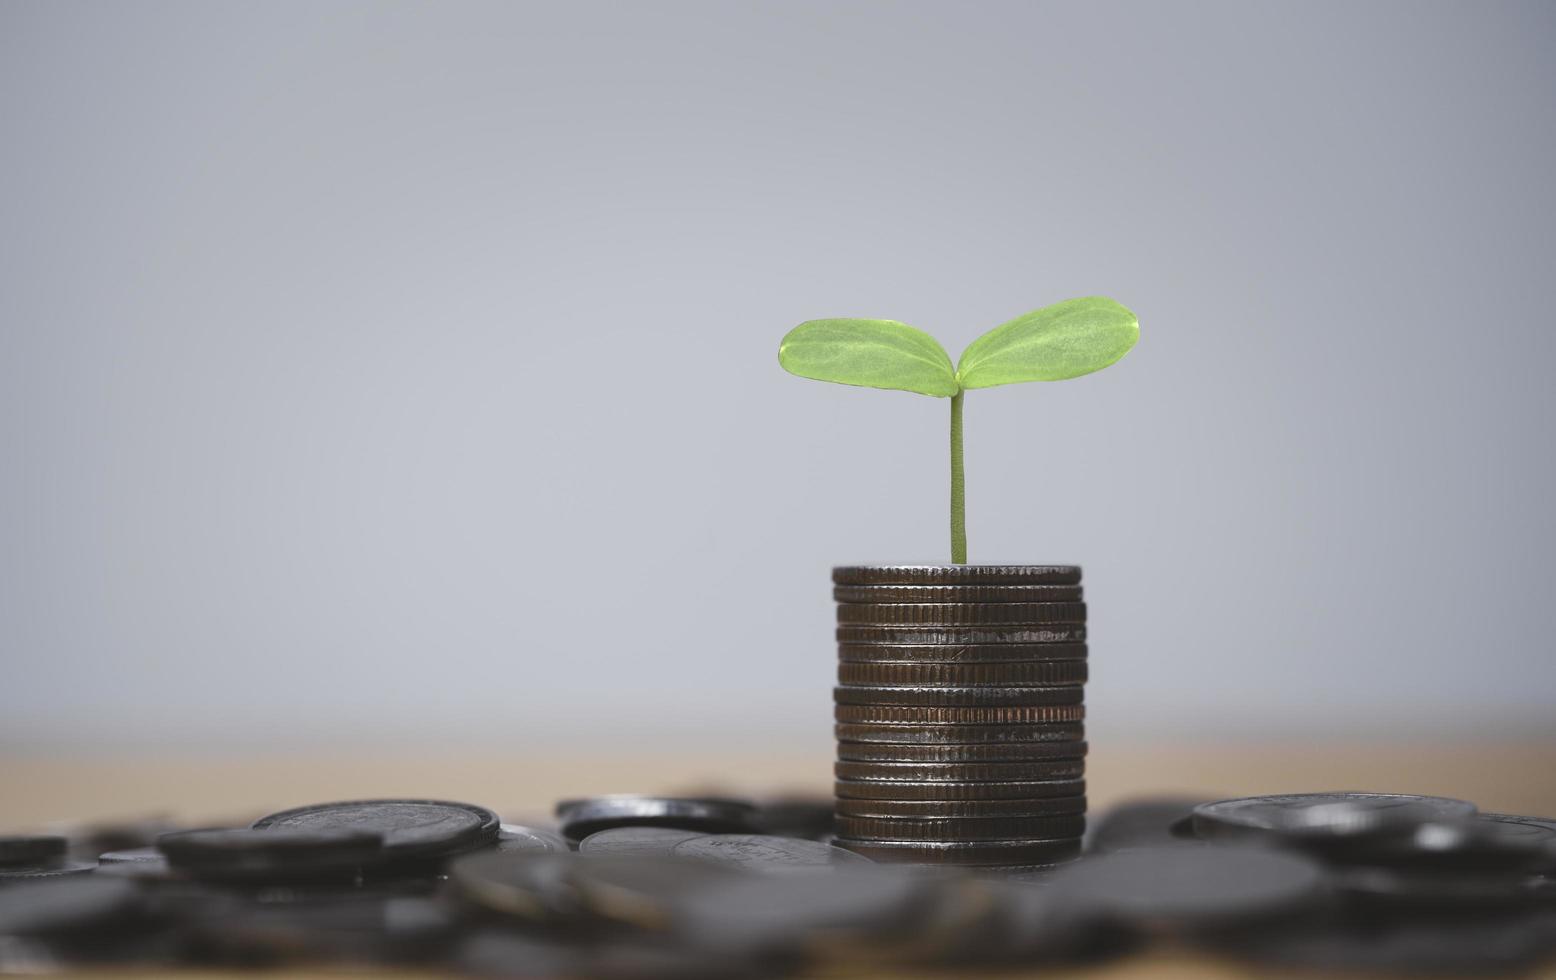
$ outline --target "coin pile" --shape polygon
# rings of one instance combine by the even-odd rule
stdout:
[[[1078,855],[1085,824],[1083,693],[1087,672],[1086,615],[1079,566],[840,566],[833,571],[840,664],[835,692],[837,845],[876,860],[1014,868],[1050,865]]]

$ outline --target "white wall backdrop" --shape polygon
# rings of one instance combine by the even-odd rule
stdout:
[[[284,744],[305,739],[789,740],[822,746],[830,736],[831,563],[946,559],[946,401],[799,381],[776,366],[777,341],[797,321],[830,314],[893,317],[933,331],[953,351],[1014,314],[1070,296],[1108,293],[1139,312],[1143,340],[1118,367],[1075,382],[975,391],[966,399],[971,559],[1083,563],[1093,621],[1092,734],[1549,734],[1553,731],[1556,355],[1549,295],[1556,266],[1556,9],[1548,4],[359,3],[11,3],[0,6],[0,742],[7,746]]]

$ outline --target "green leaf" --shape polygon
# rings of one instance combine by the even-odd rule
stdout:
[[[966,348],[958,364],[957,377],[963,389],[982,388],[1018,382],[1064,380],[1097,371],[1118,361],[1134,346],[1139,336],[1138,320],[1129,309],[1104,296],[1068,300],[1025,314],[987,332]]]
[[[896,321],[841,318],[806,321],[793,329],[781,341],[778,361],[785,370],[802,377],[851,385],[910,391],[933,396],[949,397],[960,391],[949,355],[931,335]]]

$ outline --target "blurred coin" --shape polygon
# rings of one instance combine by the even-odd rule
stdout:
[[[39,865],[21,865],[0,867],[0,884],[36,879],[43,879],[67,877],[92,873],[97,867],[96,862],[59,862],[55,861]]]
[[[840,863],[860,862],[860,857],[827,844],[814,841],[755,834],[721,834],[695,837],[675,846],[672,853],[677,857],[707,861],[744,871],[786,871],[822,868],[829,869]]]
[[[666,827],[644,826],[624,826],[599,831],[584,838],[578,847],[581,854],[671,855],[677,844],[706,835],[701,832]]]
[[[551,831],[515,824],[502,823],[499,827],[496,849],[500,851],[542,853],[563,853],[571,850],[567,841],[560,835]]]
[[[829,875],[738,876],[683,895],[675,905],[677,933],[696,946],[782,955],[798,949],[809,956],[862,956],[889,951],[919,928],[936,899],[941,885],[937,880],[863,866],[841,866]]]
[[[837,742],[837,755],[840,760],[863,762],[932,763],[959,764],[963,763],[1024,762],[1083,759],[1089,749],[1085,740],[1071,740],[1019,743],[972,743],[918,744],[842,741]]]
[[[1084,760],[1059,760],[1042,762],[976,763],[893,763],[840,761],[834,764],[834,777],[845,780],[912,782],[997,782],[1070,780],[1083,778],[1085,769]]]
[[[564,800],[557,804],[556,810],[564,835],[580,840],[599,831],[621,826],[658,826],[709,832],[738,832],[750,829],[756,808],[747,801],[717,798],[685,798],[636,795],[608,795],[583,799]]]
[[[1080,843],[1078,838],[964,842],[941,842],[839,838],[837,845],[876,861],[932,864],[1005,865],[1040,863],[1066,859],[1079,853]]]
[[[1086,626],[1079,624],[1070,624],[1046,626],[972,626],[950,627],[924,626],[881,626],[847,624],[836,627],[835,635],[839,644],[936,645],[936,646],[1060,644],[1084,643],[1087,638]]]
[[[167,858],[154,846],[137,848],[103,853],[98,860],[99,868],[122,864],[138,864],[160,866],[167,866]]]
[[[845,603],[948,603],[1059,602],[1082,601],[1083,589],[1078,585],[975,585],[861,586],[839,585],[832,590],[835,601]]]
[[[675,857],[599,855],[582,857],[572,868],[572,879],[584,908],[596,918],[652,931],[669,929],[678,902],[703,889],[715,886],[740,873],[724,865]]]
[[[1031,781],[983,782],[855,780],[838,779],[834,783],[835,795],[841,799],[925,801],[1035,800],[1053,798],[1073,798],[1083,796],[1087,786],[1083,779]]]
[[[1552,854],[1547,848],[1547,841],[1524,831],[1535,828],[1480,818],[1461,820],[1431,820],[1416,824],[1390,828],[1390,832],[1377,832],[1354,840],[1346,838],[1350,846],[1326,848],[1325,853],[1331,860],[1425,871],[1519,872],[1530,873],[1551,867]]]
[[[1083,702],[1084,689],[1079,683],[1061,686],[983,687],[893,687],[843,685],[834,688],[834,700],[836,704],[954,707],[1077,705]]]
[[[1019,584],[1051,584],[1072,585],[1080,582],[1082,569],[1078,566],[998,565],[958,565],[902,565],[838,566],[833,569],[832,580],[837,585],[924,585],[947,584],[961,585],[978,584],[1008,585]]]
[[[1010,726],[1082,721],[1085,716],[1084,705],[1078,704],[1010,706],[920,706],[855,704],[837,704],[834,708],[834,719],[841,723],[876,725],[903,725],[907,726],[954,725]]]
[[[1030,626],[1045,624],[1076,624],[1086,622],[1087,612],[1085,602],[1053,602],[1049,603],[921,603],[899,604],[845,603],[837,605],[837,622],[841,624],[951,626],[1004,624]]]
[[[1273,795],[1235,799],[1203,804],[1194,810],[1194,831],[1204,837],[1225,837],[1268,835],[1291,838],[1340,838],[1372,833],[1389,826],[1404,826],[1435,819],[1458,819],[1474,816],[1476,809],[1473,803],[1445,798],[1394,794],[1336,792]]]
[[[842,816],[838,818],[839,836],[851,839],[880,839],[958,841],[1004,840],[1024,838],[1049,839],[1081,836],[1085,829],[1085,817],[1080,815],[1046,817],[982,817],[939,819],[916,819]]]
[[[313,877],[354,877],[361,866],[380,859],[384,840],[380,833],[349,829],[307,830],[283,828],[259,830],[243,828],[181,831],[159,836],[156,846],[173,868],[200,878],[282,881]]]
[[[1075,908],[1093,909],[1119,917],[1134,926],[1150,930],[1195,931],[1294,913],[1319,905],[1328,894],[1325,873],[1315,861],[1300,855],[1256,847],[1190,847],[1170,846],[1091,856],[1057,871],[1050,880],[1055,897]]]
[[[861,671],[859,683],[906,684],[930,684],[937,675],[951,686],[973,686],[984,683],[1015,686],[1022,683],[1068,683],[1083,667],[1088,655],[1088,648],[1085,642],[1055,643],[966,644],[843,642],[837,647],[842,666],[867,664],[890,665],[893,669],[877,676],[865,672],[862,666],[848,669]],[[1016,678],[1036,674],[1031,682]],[[846,684],[854,681],[840,677]],[[909,671],[915,665],[922,669]]]
[[[805,795],[775,797],[761,801],[752,821],[755,829],[763,833],[811,839],[818,839],[834,833],[833,798]]]
[[[54,835],[0,835],[0,867],[33,866],[60,860],[65,856],[67,845],[66,837]]]
[[[1015,725],[976,725],[964,724],[942,725],[907,725],[839,723],[834,726],[835,738],[841,742],[875,742],[926,745],[955,745],[975,743],[1019,743],[1072,742],[1084,739],[1084,723],[1075,722]]]
[[[912,692],[915,696],[944,698],[987,697],[1006,700],[1027,695],[1013,692],[1060,690],[1065,691],[1080,687],[1087,679],[1089,671],[1086,660],[965,664],[841,662],[838,669],[839,690],[857,691]],[[902,695],[890,694],[881,703],[889,703]]]
[[[1334,879],[1339,890],[1352,897],[1398,907],[1465,908],[1532,905],[1539,897],[1538,879],[1525,871],[1465,869],[1454,870],[1348,865],[1335,870]]]
[[[925,799],[917,800],[889,800],[838,798],[836,804],[838,817],[918,818],[1051,817],[1086,813],[1087,803],[1085,795],[1055,798],[966,800]]]
[[[1536,844],[1545,845],[1556,844],[1556,820],[1540,817],[1498,813],[1480,813],[1477,819],[1486,823],[1486,829],[1499,837],[1510,840],[1521,840]]]
[[[575,918],[582,908],[571,875],[580,858],[572,853],[507,852],[490,850],[469,853],[454,860],[448,867],[448,887],[453,896],[467,905],[499,915],[530,921],[551,921]]]
[[[1110,808],[1092,819],[1088,827],[1086,846],[1088,853],[1100,853],[1193,842],[1197,840],[1192,829],[1192,815],[1195,808],[1205,801],[1197,798],[1179,797],[1158,797],[1127,800]]]
[[[30,936],[103,929],[110,924],[137,917],[142,910],[139,892],[130,881],[94,876],[81,876],[10,884],[0,889],[0,936]]]
[[[491,810],[470,804],[446,801],[410,799],[386,799],[328,803],[292,809],[262,817],[252,825],[259,830],[332,831],[356,831],[381,834],[384,856],[391,858],[427,858],[447,856],[476,848],[495,841],[499,830],[499,818]]]

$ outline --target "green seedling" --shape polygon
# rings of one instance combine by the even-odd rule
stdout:
[[[965,479],[963,456],[963,397],[967,390],[1021,382],[1065,380],[1097,371],[1120,360],[1137,342],[1139,331],[1136,315],[1117,302],[1100,296],[1068,300],[1022,315],[987,332],[966,348],[955,367],[943,347],[930,334],[896,321],[848,318],[810,320],[792,329],[780,343],[779,360],[782,367],[796,376],[850,385],[899,390],[951,399],[951,538],[953,563],[966,564]]]

